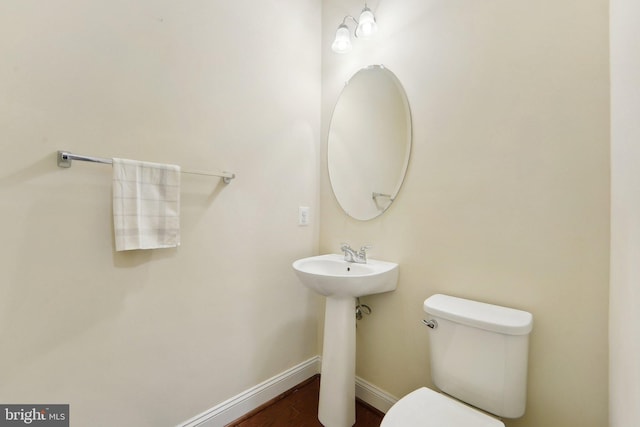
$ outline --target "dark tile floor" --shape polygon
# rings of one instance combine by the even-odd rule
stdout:
[[[281,396],[271,401],[247,415],[231,423],[225,427],[323,427],[317,418],[320,378],[318,374],[285,393]],[[379,427],[383,417],[383,413],[361,401],[356,401],[356,423],[353,427]]]

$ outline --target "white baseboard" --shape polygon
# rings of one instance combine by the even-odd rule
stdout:
[[[222,427],[232,422],[313,376],[321,372],[321,356],[316,356],[279,374],[223,402],[177,426],[178,427]],[[384,413],[388,411],[399,399],[385,392],[376,386],[359,377],[356,377],[356,397]]]
[[[384,413],[386,413],[399,399],[385,392],[376,386],[359,377],[356,377],[356,397]]]
[[[320,372],[321,364],[319,355],[308,360],[275,376],[268,380],[249,389],[194,417],[177,427],[222,427],[242,416]]]

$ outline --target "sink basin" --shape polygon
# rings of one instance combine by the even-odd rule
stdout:
[[[322,295],[329,297],[357,297],[396,290],[398,275],[398,264],[390,262],[369,259],[366,264],[353,263],[345,261],[342,255],[330,254],[311,257],[298,260],[293,263],[294,270],[301,282],[307,287]]]

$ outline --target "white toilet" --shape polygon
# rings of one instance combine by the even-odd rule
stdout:
[[[532,328],[532,315],[524,311],[438,294],[430,297],[424,302],[424,309],[428,316],[424,323],[429,325],[431,369],[433,382],[443,393],[423,387],[412,392],[398,401],[385,415],[380,427],[505,427],[498,417],[511,418],[520,418],[525,412],[529,333]]]

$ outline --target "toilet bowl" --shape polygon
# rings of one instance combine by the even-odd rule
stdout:
[[[528,343],[533,321],[532,315],[524,311],[440,294],[436,294],[424,301],[424,310],[429,316],[424,322],[429,328],[431,375],[434,384],[442,393],[423,387],[408,394],[391,407],[383,419],[381,427],[504,427],[504,423],[495,417],[520,418],[525,412],[528,357]]]
[[[504,423],[495,418],[488,415],[442,394],[425,387],[423,387],[410,393],[401,399],[388,411],[379,427],[415,427],[419,426],[440,427],[504,427]]]

